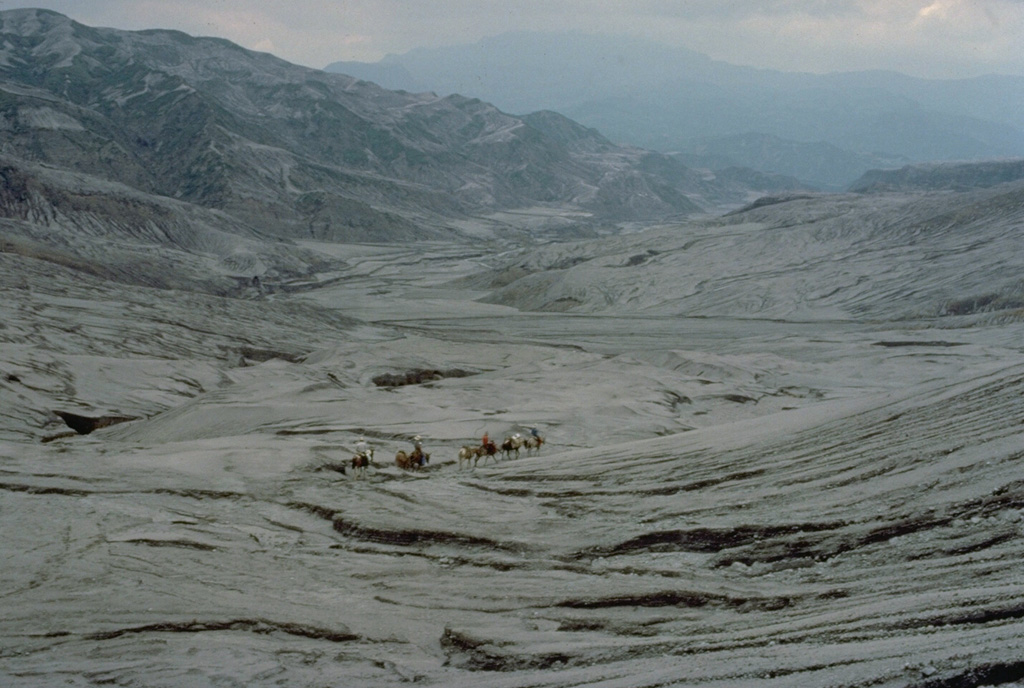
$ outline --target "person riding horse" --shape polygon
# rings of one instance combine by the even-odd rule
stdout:
[[[528,453],[536,450],[539,452],[540,448],[545,442],[544,438],[539,433],[536,427],[530,427],[530,436],[526,439],[525,444]]]
[[[417,434],[413,439],[413,449],[409,456],[411,461],[421,467],[423,467],[426,461],[426,455],[423,450],[422,443],[422,438]]]
[[[351,458],[351,463],[355,476],[358,477],[364,474],[371,463],[373,458],[373,449],[367,443],[364,437],[360,436],[355,445],[356,454]]]
[[[487,432],[485,432],[482,437],[481,446],[484,450],[484,451],[488,456],[492,456],[497,453],[497,447],[495,443],[491,441]]]

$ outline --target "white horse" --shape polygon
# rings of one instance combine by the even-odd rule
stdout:
[[[501,450],[506,458],[511,458],[513,451],[518,459],[520,454],[520,449],[527,441],[520,435],[517,432],[515,435],[507,437],[504,439],[501,445]]]
[[[467,465],[471,463],[474,468],[481,454],[480,448],[467,445],[463,445],[458,452],[459,468],[461,471],[464,461]]]

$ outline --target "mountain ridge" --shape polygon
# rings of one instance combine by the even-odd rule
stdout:
[[[895,169],[873,170],[866,173],[850,186],[850,191],[861,193],[874,193],[892,191],[962,191],[970,189],[988,188],[1019,181],[1024,178],[1024,158],[968,163],[948,162],[925,165],[910,165]]]
[[[407,78],[401,85],[444,93],[457,92],[480,97],[512,111],[551,109],[601,131],[614,141],[665,152],[695,153],[701,142],[754,134],[776,137],[782,145],[827,143],[845,151],[827,171],[814,177],[811,164],[794,175],[808,182],[838,191],[874,165],[869,156],[904,163],[1024,155],[1024,77],[999,75],[947,80],[924,79],[884,70],[822,74],[791,72],[732,65],[686,49],[621,36],[519,31],[485,39],[475,44],[411,51],[403,55],[390,55],[376,63],[333,63],[326,68],[392,84]],[[758,167],[761,157],[733,159],[732,163],[765,171],[794,174],[792,166],[782,169]],[[850,168],[858,156],[868,157]]]
[[[366,81],[297,66],[266,53],[253,52],[224,40],[156,29],[134,32],[84,26],[58,13],[42,10],[10,10],[0,13],[4,43],[0,53],[0,127],[13,133],[4,155],[74,170],[228,213],[260,231],[283,237],[381,241],[437,237],[450,233],[453,221],[504,210],[544,206],[572,210],[583,221],[597,224],[662,218],[701,211],[718,203],[741,203],[750,190],[735,183],[721,184],[655,152],[616,145],[597,132],[551,113],[518,118],[476,98],[390,91]]]

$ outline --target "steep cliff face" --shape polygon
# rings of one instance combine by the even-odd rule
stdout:
[[[308,69],[216,39],[197,38],[171,31],[129,32],[83,26],[59,14],[39,9],[2,12],[0,59],[0,128],[8,133],[3,154],[83,172],[147,192],[221,210],[261,230],[284,236],[336,239],[404,240],[437,236],[438,219],[541,204],[566,207],[590,213],[597,221],[658,218],[698,210],[691,197],[710,198],[708,185],[690,171],[666,175],[644,162],[652,153],[613,145],[599,134],[552,114],[515,118],[480,100],[390,91],[350,77]]]

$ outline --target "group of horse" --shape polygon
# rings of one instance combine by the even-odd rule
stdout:
[[[492,458],[497,462],[499,453],[506,458],[519,458],[521,449],[525,448],[528,454],[539,450],[544,443],[544,438],[536,434],[526,437],[516,434],[505,438],[499,446],[491,440],[478,446],[465,445],[458,451],[459,467],[460,471],[465,463],[474,468],[482,458],[485,461]],[[430,454],[423,452],[419,446],[409,452],[401,450],[396,453],[395,462],[398,468],[407,471],[418,470],[426,466],[430,459]],[[352,477],[362,477],[373,462],[374,451],[372,447],[355,454],[351,459]]]
[[[417,470],[425,466],[430,461],[430,454],[423,452],[421,448],[417,447],[412,452],[398,451],[395,458],[396,465],[403,470]]]
[[[430,461],[430,454],[424,452],[418,447],[409,452],[401,450],[396,453],[395,462],[398,467],[403,470],[417,470],[425,466]],[[373,464],[374,451],[372,447],[354,454],[350,460],[353,477],[359,478],[365,475],[367,469]]]
[[[507,459],[520,456],[520,449],[525,448],[528,453],[539,451],[544,442],[543,436],[535,435],[525,437],[518,434],[505,437],[500,446],[491,440],[477,446],[465,445],[460,448],[458,455],[460,471],[464,463],[475,468],[481,459],[485,460],[493,458],[496,462],[499,451]]]

